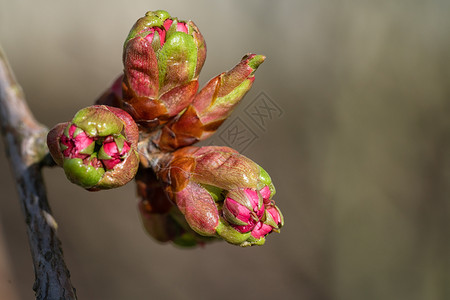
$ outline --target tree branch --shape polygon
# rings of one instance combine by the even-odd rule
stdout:
[[[48,163],[46,158],[48,151],[45,140],[48,131],[46,127],[37,122],[28,107],[21,89],[16,81],[3,51],[0,46],[0,122],[5,144],[6,150],[18,189],[22,210],[24,214],[35,273],[35,282],[33,288],[36,294],[36,299],[76,299],[76,294],[70,280],[70,275],[63,258],[61,243],[56,234],[57,224],[53,217],[48,203],[40,166]]]

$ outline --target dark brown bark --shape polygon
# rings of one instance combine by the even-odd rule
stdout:
[[[36,294],[36,299],[76,299],[76,294],[70,280],[70,275],[63,258],[61,243],[56,234],[57,224],[53,217],[47,199],[45,187],[40,168],[49,161],[47,157],[48,151],[45,140],[48,129],[36,121],[29,109],[21,89],[14,77],[13,73],[1,48],[0,49],[0,123],[6,149],[19,194],[22,210],[24,214],[35,273],[35,282],[33,288]]]

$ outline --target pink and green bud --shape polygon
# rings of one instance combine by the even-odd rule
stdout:
[[[129,115],[120,109],[101,105],[97,105],[80,110],[70,122],[58,124],[50,131],[47,137],[47,143],[51,154],[57,164],[63,167],[69,180],[89,190],[107,189],[124,185],[132,179],[136,173],[140,161],[137,153],[138,131],[137,126]]]
[[[269,175],[258,165],[249,159],[230,148],[209,146],[200,148],[188,147],[175,151],[167,162],[162,163],[158,176],[166,186],[166,190],[185,218],[190,227],[200,235],[220,237],[230,243],[244,246],[264,244],[266,235],[273,231],[278,232],[283,225],[281,214],[274,204],[272,197],[276,192]]]
[[[151,128],[165,122],[187,107],[192,100],[198,88],[197,78],[206,58],[206,46],[203,37],[195,24],[191,21],[181,21],[176,18],[172,18],[167,12],[161,10],[148,13],[137,21],[131,30],[124,44],[123,60],[124,66],[124,98],[125,102],[123,106],[140,125]]]

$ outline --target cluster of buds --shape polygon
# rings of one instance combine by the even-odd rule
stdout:
[[[137,145],[139,136],[138,129],[134,121],[127,113],[120,109],[107,106],[100,105],[88,107],[79,111],[70,122],[57,124],[47,135],[47,143],[51,154],[55,162],[63,168],[69,180],[89,190],[107,189],[122,186],[135,177],[139,164],[139,157],[137,153]]]
[[[199,148],[190,146],[180,149],[172,153],[160,163],[160,168],[156,173],[165,186],[166,193],[183,213],[188,224],[194,231],[203,236],[219,237],[230,243],[242,246],[259,245],[265,243],[265,236],[273,231],[278,232],[283,225],[283,216],[272,199],[275,189],[270,177],[264,169],[246,157],[231,148],[225,147],[208,146]]]
[[[97,100],[96,105],[80,110],[70,122],[59,124],[49,132],[47,141],[50,152],[56,163],[62,167],[70,180],[88,190],[106,189],[121,186],[136,176],[138,191],[141,200],[138,205],[143,224],[148,233],[157,240],[163,242],[171,241],[178,245],[187,246],[199,245],[220,238],[230,243],[243,246],[264,244],[267,233],[278,232],[283,225],[283,217],[272,199],[275,189],[267,172],[254,162],[229,147],[196,147],[190,146],[213,135],[251,87],[255,79],[254,73],[266,58],[262,55],[248,54],[232,69],[213,78],[198,92],[198,79],[206,57],[206,44],[197,26],[191,21],[183,21],[172,17],[165,11],[159,10],[147,13],[135,23],[125,41],[123,48],[124,71],[107,91]]]

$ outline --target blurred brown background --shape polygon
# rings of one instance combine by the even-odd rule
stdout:
[[[37,119],[49,126],[70,119],[77,110],[91,104],[121,71],[121,46],[132,24],[148,10],[165,9],[174,16],[195,21],[207,40],[208,56],[200,79],[203,84],[213,76],[232,67],[246,52],[265,54],[269,58],[258,70],[254,87],[233,116],[238,116],[259,136],[244,153],[264,167],[271,175],[277,187],[277,203],[284,213],[286,223],[281,234],[271,234],[265,246],[242,249],[223,243],[216,243],[203,249],[187,250],[157,243],[145,235],[138,218],[134,183],[114,191],[90,193],[69,183],[60,169],[45,170],[46,183],[68,266],[80,299],[227,299],[231,298],[269,299],[450,299],[450,1],[336,1],[330,0],[272,1],[42,1],[0,0],[0,42],[7,54]],[[0,150],[0,299],[33,299],[33,271],[23,218],[2,143]],[[262,91],[283,110],[283,115],[268,121],[264,132],[249,119],[244,109]]]

